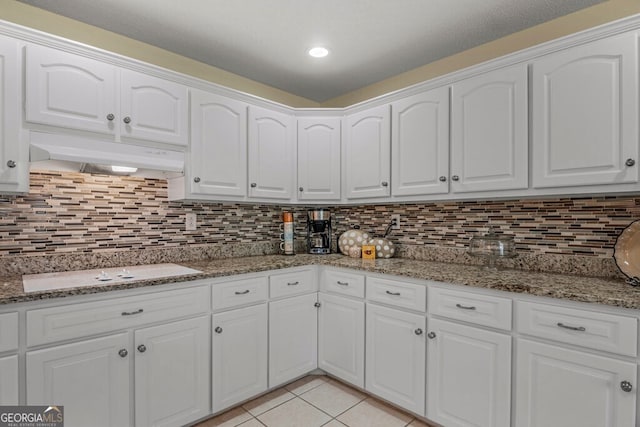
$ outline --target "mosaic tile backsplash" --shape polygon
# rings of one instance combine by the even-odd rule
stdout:
[[[281,210],[293,210],[295,215],[298,249],[303,247],[304,224],[307,207],[225,203],[185,203],[168,201],[166,180],[108,176],[63,172],[31,172],[31,191],[26,196],[5,196],[0,199],[0,269],[10,261],[15,264],[22,256],[67,254],[81,260],[114,257],[120,259],[161,250],[174,254],[169,258],[215,257],[229,255],[277,253]],[[401,230],[393,230],[389,237],[399,244],[400,256],[467,263],[479,262],[465,255],[468,241],[474,233],[485,232],[492,226],[497,232],[514,236],[519,257],[504,264],[510,267],[610,276],[618,274],[611,258],[617,235],[631,222],[640,218],[640,197],[614,196],[499,201],[476,201],[333,207],[335,235],[358,223],[362,229],[382,235],[393,214],[401,214]],[[189,212],[197,213],[198,230],[187,232],[184,228],[184,215]]]

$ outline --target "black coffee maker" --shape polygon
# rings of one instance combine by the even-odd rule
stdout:
[[[331,253],[331,240],[332,228],[330,211],[326,209],[316,209],[307,211],[307,241],[308,253],[313,254],[327,254]]]

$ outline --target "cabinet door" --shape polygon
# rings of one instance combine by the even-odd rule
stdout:
[[[181,426],[210,414],[210,403],[209,387],[210,369],[209,361],[210,357],[209,343],[210,337],[210,326],[209,315],[196,318],[179,321],[135,331],[135,426]]]
[[[121,112],[120,125],[122,138],[132,138],[185,146],[188,142],[188,91],[186,86],[141,73],[122,69],[121,74]]]
[[[18,405],[19,399],[19,389],[18,366],[18,355],[13,355],[1,358],[0,359],[0,405]]]
[[[340,173],[341,165],[340,161],[341,157],[341,120],[337,118],[299,118],[298,123],[298,165],[297,169],[298,177],[298,200],[340,200],[340,190],[341,180]]]
[[[292,194],[294,172],[295,144],[295,125],[293,117],[286,114],[252,106],[249,109],[249,148],[248,161],[249,169],[248,173],[250,185],[249,196],[257,198],[290,199]]]
[[[448,181],[449,171],[449,92],[448,87],[442,87],[392,103],[392,168],[392,196],[409,196],[447,193],[449,189]]]
[[[247,104],[228,98],[192,89],[191,96],[191,139],[188,178],[190,182],[191,193],[208,195],[246,197],[247,169]]]
[[[638,161],[638,40],[634,32],[586,44],[546,56],[534,62],[532,77],[533,114],[532,119],[533,184],[535,188],[638,182],[638,164],[627,166]]]
[[[427,417],[448,427],[510,427],[511,367],[511,336],[431,318],[429,318],[429,332],[436,335],[427,342],[428,361],[427,384]]]
[[[318,310],[315,305],[317,301],[317,293],[294,297],[269,303],[269,388],[274,387],[296,378],[317,368],[317,340]]]
[[[267,303],[255,306],[234,310],[213,315],[212,354],[213,368],[212,372],[213,412],[219,411],[261,393],[267,389],[267,333]]]
[[[528,185],[528,111],[527,105],[528,82],[526,65],[518,65],[494,71],[456,83],[452,86],[451,149],[451,188],[453,192],[489,191],[493,190],[526,189]]]
[[[26,49],[25,80],[26,99],[26,121],[29,122],[90,131],[106,134],[115,134],[117,129],[118,113],[116,101],[116,80],[117,70],[114,66],[81,56],[35,45],[29,45]]]
[[[425,408],[425,369],[426,363],[425,350],[425,316],[388,308],[367,303],[366,328],[366,390],[417,414],[424,414]]]
[[[344,132],[345,184],[347,199],[364,198],[388,197],[390,193],[390,107],[385,105],[347,116]]]
[[[126,332],[105,337],[33,351],[26,352],[26,377],[27,405],[63,405],[65,409],[65,426],[72,427],[107,427],[131,425],[129,383],[130,366],[133,355],[127,350],[129,346],[129,336]]]
[[[365,312],[364,302],[331,295],[319,294],[318,298],[320,305],[318,323],[318,367],[348,383],[364,388]]]
[[[635,425],[636,407],[636,365],[611,358],[593,355],[579,351],[569,350],[558,346],[548,345],[522,339],[517,340],[516,405],[516,418],[515,425],[519,427],[626,427]],[[622,388],[622,381],[628,381],[634,389],[626,393]]]
[[[19,50],[18,43],[15,39],[0,36],[0,192],[27,192],[29,187],[28,181],[29,166],[26,154],[22,152],[19,134],[20,130],[20,120],[19,116],[21,89]]]

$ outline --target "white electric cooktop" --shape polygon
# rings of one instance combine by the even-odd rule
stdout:
[[[123,283],[129,281],[155,279],[201,273],[201,271],[170,263],[159,264],[130,266],[115,268],[98,269],[26,275],[22,275],[24,293],[90,286],[102,286]]]

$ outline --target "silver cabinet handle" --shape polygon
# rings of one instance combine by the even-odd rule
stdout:
[[[257,184],[256,183],[252,183],[251,182],[250,187],[253,188],[257,187]]]
[[[319,308],[321,305],[321,303],[319,302],[315,302],[314,305],[314,307]]]
[[[557,325],[558,327],[575,331],[578,331],[582,332],[586,331],[586,328],[584,327],[577,327],[566,325],[562,323],[558,322]]]
[[[16,162],[13,160],[8,160],[7,163],[6,163],[9,168],[15,168],[16,166]]]
[[[128,116],[127,116],[123,118],[123,122],[126,124],[129,124],[131,122],[131,118]]]
[[[134,315],[138,314],[143,313],[144,310],[142,308],[135,311],[129,312],[122,312],[121,315],[124,316]]]
[[[193,181],[196,183],[199,183],[201,181],[200,177],[196,177],[198,176],[194,177]]]
[[[123,349],[119,350],[118,354],[121,358],[125,358],[128,354],[128,351],[126,349]]]
[[[632,383],[628,381],[622,381],[620,384],[621,389],[625,392],[631,392],[633,389]]]
[[[465,306],[458,303],[456,305],[457,309],[458,308],[466,310],[476,310],[476,307],[474,306]]]
[[[628,158],[625,163],[626,166],[631,167],[635,165],[635,160],[631,158]]]
[[[388,290],[386,290],[386,294],[394,296],[399,296],[402,294],[399,292],[392,292]]]
[[[137,349],[140,353],[144,353],[147,349],[145,345],[143,344],[142,344],[138,346]]]
[[[350,283],[346,282],[337,281],[337,284],[341,286],[349,286],[349,284]]]
[[[423,333],[423,330],[419,328],[418,328],[416,329],[415,329],[414,333],[419,336],[420,335],[424,334]]]
[[[287,286],[294,286],[299,285],[299,281],[295,281],[297,282],[289,282],[288,281]]]
[[[433,339],[436,338],[436,333],[434,332],[429,332],[427,335],[429,339]]]
[[[299,191],[302,192],[304,191],[304,188],[303,187],[299,187]]]
[[[223,329],[222,328],[218,326],[219,327],[217,327],[213,330],[218,334],[222,333],[223,331]]]
[[[459,181],[459,177],[458,175],[454,175],[450,178],[454,181]]]
[[[250,291],[248,288],[247,290],[241,291],[235,291],[235,294],[238,295],[244,295],[249,293]]]
[[[108,121],[113,121],[115,119],[115,115],[111,113],[109,113],[106,117]]]
[[[384,182],[381,182],[382,187],[386,187],[388,186],[388,182],[386,181],[382,181]]]
[[[447,179],[446,176],[440,176],[439,179],[439,181],[444,182],[446,182]]]

